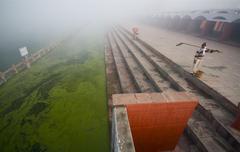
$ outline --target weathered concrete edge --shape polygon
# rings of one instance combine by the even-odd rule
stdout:
[[[109,44],[110,50],[111,48],[112,54],[113,54],[113,51],[112,52],[113,49],[112,43],[111,43],[110,39],[112,35],[109,34],[111,34],[110,32],[107,36],[107,40]],[[122,84],[121,81],[118,71],[120,70],[115,70],[117,71],[117,76],[120,83],[119,82],[120,86],[120,89],[122,93],[124,92],[122,92],[123,88],[121,84]],[[117,69],[117,65],[115,60],[114,55],[113,56],[114,65],[116,68]]]
[[[133,140],[132,136],[127,112],[126,107],[122,106],[117,106],[119,107],[113,107],[112,118],[112,146],[111,151],[114,152],[135,152],[135,149]]]
[[[214,98],[217,102],[218,100],[220,104],[227,108],[229,112],[233,113],[235,116],[238,112],[238,109],[236,105],[234,105],[231,101],[211,87],[202,81],[198,79],[193,76],[187,71],[167,57],[161,53],[156,49],[154,48],[144,41],[142,39],[138,38],[139,42],[141,43],[151,50],[156,54],[164,58],[167,62],[173,66],[176,71],[177,71],[184,77],[197,87],[202,91],[207,94]],[[125,31],[131,35],[132,35],[132,33],[128,31],[128,30],[121,26],[119,27],[121,28]]]
[[[199,100],[200,99],[192,94],[185,92],[161,92],[159,93],[137,93],[119,94],[113,94],[112,97],[113,102],[113,106],[117,107],[118,106],[132,105],[139,104],[159,104],[163,103],[164,104],[169,103],[167,104],[176,103],[184,103],[193,102],[198,103]],[[127,103],[126,101],[127,99]]]

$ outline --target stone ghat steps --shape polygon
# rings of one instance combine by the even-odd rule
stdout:
[[[172,83],[168,81],[169,80],[165,78],[154,65],[150,62],[149,61],[141,52],[137,51],[135,47],[128,41],[123,41],[125,40],[121,37],[122,36],[117,34],[117,38],[124,44],[127,49],[132,55],[134,58],[142,68],[148,77],[151,81],[154,86],[158,92],[168,91],[169,92],[175,91],[176,89]]]
[[[144,81],[139,80],[139,77],[137,77],[139,73],[137,73],[133,70],[136,69],[136,68],[141,70],[142,68],[138,62],[136,65],[136,58],[133,57],[130,52],[128,52],[126,47],[121,41],[114,33],[109,33],[108,36],[109,40],[113,36],[115,35],[114,39],[116,40],[114,41],[109,41],[109,43],[118,43],[116,44],[110,44],[111,49],[108,49],[108,52],[112,52],[117,51],[112,49],[118,49],[122,52],[123,52],[124,55],[120,57],[123,58],[126,62],[126,68],[132,76],[131,82],[134,87],[135,85],[135,89],[140,91],[139,92],[158,92],[161,90],[157,91],[157,90],[155,86],[153,85],[152,84],[151,80],[148,79],[146,75],[146,79],[145,83],[147,83],[150,88],[146,90],[143,85],[140,83]],[[177,146],[177,149],[181,149],[185,151],[189,151],[189,150],[198,152],[199,151],[197,147],[193,144],[191,140],[184,134],[180,139],[180,141],[181,145]],[[118,73],[121,75],[119,76],[120,78],[122,73],[117,72],[118,68],[116,66],[116,73]],[[141,73],[145,75],[145,72],[147,71],[141,71]],[[111,47],[115,45],[117,45],[120,47]],[[129,91],[124,93],[133,93]],[[124,83],[124,81],[120,81],[120,83]],[[140,90],[137,88],[140,87],[140,89]],[[142,88],[141,88],[142,86],[144,87]],[[117,66],[116,63],[115,65]],[[119,84],[122,85],[124,84]]]
[[[152,50],[140,41],[133,41],[131,36],[129,32],[121,28],[117,28],[119,29],[114,29],[114,38],[120,50],[127,52],[132,55],[132,58],[135,59],[138,64],[140,64],[143,71],[149,79],[149,83],[153,84],[154,90],[159,91],[163,91],[167,90],[172,91],[185,91],[190,92],[200,97],[200,103],[197,109],[197,113],[193,115],[193,118],[189,121],[188,125],[187,132],[202,150],[211,151],[214,147],[220,151],[230,151],[239,150],[239,135],[230,128],[229,125],[232,121],[234,117],[233,114],[226,109],[220,104],[210,97],[204,93],[197,87],[189,82],[182,74],[175,70],[176,67],[171,65],[168,60],[166,60],[164,56],[160,55]],[[206,144],[209,142],[201,142],[204,141],[202,137],[207,137],[205,141],[211,141],[212,144]],[[196,128],[201,129],[201,132],[196,132]],[[196,124],[200,124],[198,127],[196,127]],[[140,86],[142,84],[136,83]],[[210,131],[211,135],[208,135]],[[132,72],[131,74],[136,74]],[[163,83],[161,83],[161,78]]]
[[[192,130],[189,135],[190,136],[193,138],[194,137],[198,137],[194,139],[198,144],[199,145],[204,145],[198,147],[202,149],[203,150],[212,151],[214,148],[218,150],[219,151],[234,151],[234,150],[231,146],[231,145],[226,142],[221,142],[225,144],[218,145],[218,141],[216,141],[214,137],[216,137],[218,133],[210,128],[208,127],[210,126],[208,121],[202,119],[202,117],[197,116],[200,114],[194,114],[191,119],[193,121],[189,121],[187,130]],[[132,41],[134,44],[138,42],[131,40],[131,36],[124,35],[126,39],[124,40],[128,41]],[[205,141],[200,137],[204,137],[206,140],[211,141],[211,144],[208,144],[208,142],[201,144],[200,144],[202,140]],[[141,46],[137,45],[134,46],[137,48],[139,49],[137,50],[144,50],[145,52],[149,49],[145,48],[141,48]],[[173,81],[173,85],[176,81],[169,75],[167,76],[171,78],[168,80],[172,80]],[[220,136],[217,137],[220,141],[224,141],[224,139]],[[197,126],[198,130],[201,130],[201,132],[199,132],[195,130],[196,126]],[[153,54],[149,54],[148,52],[149,55],[147,56],[154,56]],[[142,54],[144,55],[148,54],[146,53],[144,53]],[[209,136],[209,133],[211,133],[211,136]],[[190,123],[190,122],[194,122],[195,123]],[[196,124],[200,124],[200,125],[196,125]],[[119,34],[121,34],[120,32]]]
[[[192,93],[199,97],[200,101],[199,105],[197,109],[211,122],[212,126],[220,135],[222,137],[231,145],[240,152],[240,134],[236,131],[230,127],[230,126],[234,119],[236,114],[235,109],[230,103],[223,98],[219,99],[215,92],[209,87],[202,87],[203,83],[198,79],[194,77],[189,73],[184,71],[180,71],[183,69],[179,66],[176,66],[176,64],[163,55],[158,51],[154,49],[148,45],[144,42],[140,40],[141,41],[133,41],[138,45],[139,49],[148,50],[153,53],[151,56],[158,57],[162,62],[157,62],[167,73],[177,81],[178,81],[181,86],[187,91]],[[121,32],[125,33],[127,35],[131,36],[129,32],[121,28]]]
[[[219,102],[219,99],[215,99],[204,92],[208,90],[203,90],[197,85],[201,85],[202,84],[194,83],[189,83],[189,78],[185,77],[184,73],[180,73],[178,69],[181,67],[175,66],[171,63],[162,55],[158,53],[139,41],[133,41],[140,50],[150,50],[147,52],[151,52],[153,53],[148,53],[148,56],[151,56],[156,63],[160,66],[187,91],[192,93],[199,97],[199,105],[197,109],[209,120],[217,132],[224,138],[229,142],[229,144],[236,148],[238,150],[240,150],[240,134],[230,127],[230,126],[234,119],[234,111],[229,111],[232,109],[224,107],[227,104],[222,104],[224,101]],[[131,36],[130,33],[121,28],[120,31],[131,40]],[[192,79],[196,79],[199,81],[198,79],[190,75]],[[154,58],[158,58],[159,59],[154,59]],[[209,92],[211,92],[210,89]]]
[[[108,37],[109,43],[111,48],[111,52],[113,55],[114,63],[117,70],[117,74],[120,82],[120,86],[122,93],[133,92],[133,93],[138,91],[137,90],[133,83],[132,82],[131,83],[132,79],[131,75],[126,67],[126,65],[121,53],[118,49],[116,44],[113,39],[111,34],[109,34]]]

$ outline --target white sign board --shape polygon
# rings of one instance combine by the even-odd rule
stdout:
[[[21,56],[26,56],[28,53],[27,47],[21,47],[23,48],[19,48],[19,49]]]

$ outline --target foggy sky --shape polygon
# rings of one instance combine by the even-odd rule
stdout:
[[[64,29],[70,28],[69,29],[77,27],[82,24],[86,22],[92,21],[96,25],[100,23],[122,19],[135,15],[139,15],[159,11],[159,12],[166,11],[175,11],[203,9],[207,9],[232,8],[240,8],[240,0],[0,0],[0,41],[10,35],[22,34],[38,32],[46,33],[50,31],[53,32],[58,32]]]
[[[188,10],[205,9],[232,8],[240,8],[240,0],[0,0],[0,28],[5,27],[11,27],[16,28],[19,26],[30,30],[34,30],[43,27],[69,26],[78,23],[89,20],[103,21],[125,17],[137,14],[142,14],[155,11],[177,11]],[[33,27],[29,29],[29,26]]]
[[[149,0],[152,1],[154,5],[154,3],[157,3],[163,6],[161,9],[164,11],[182,11],[195,10],[214,9],[233,9],[240,8],[240,0],[168,0],[164,1],[164,0],[159,2],[158,0]],[[159,10],[157,5],[157,7],[154,7],[155,10]]]
[[[30,48],[30,49],[35,47],[41,48],[43,44],[47,43],[51,40],[55,40],[63,33],[71,32],[85,24],[89,24],[98,26],[117,21],[126,20],[134,15],[139,16],[151,13],[170,11],[180,11],[208,9],[233,8],[240,8],[240,0],[0,0],[0,70],[9,66],[20,59],[20,55],[18,51],[18,47],[26,46]]]

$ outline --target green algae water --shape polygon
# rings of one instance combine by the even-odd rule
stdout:
[[[32,65],[31,69],[26,70],[18,74],[12,78],[6,83],[0,87],[0,152],[40,152],[44,151],[55,152],[108,152],[110,148],[109,144],[108,121],[107,104],[105,80],[104,52],[103,33],[94,33],[80,32],[68,40],[41,59]]]

